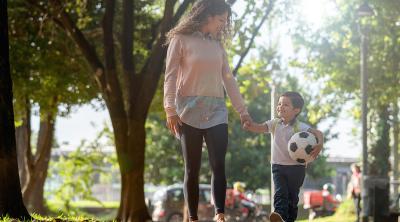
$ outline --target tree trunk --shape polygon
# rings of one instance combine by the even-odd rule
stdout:
[[[390,155],[390,126],[389,121],[390,123],[389,112],[389,105],[382,105],[378,108],[377,121],[377,125],[375,126],[376,134],[376,140],[371,146],[370,153],[372,156],[369,169],[368,175],[383,176],[387,177],[390,170],[390,163],[389,159]]]
[[[25,111],[22,115],[22,125],[16,128],[16,138],[18,162],[20,170],[19,171],[24,202],[29,210],[38,214],[45,214],[46,210],[44,204],[44,185],[47,177],[47,173],[51,152],[52,143],[54,138],[55,123],[52,111],[46,111],[41,110],[41,118],[37,144],[37,150],[33,156],[32,154],[30,137],[31,139],[30,106],[29,101],[27,101]]]
[[[7,5],[7,0],[0,0],[0,45],[3,47],[0,47],[0,218],[7,215],[13,218],[27,219],[31,218],[24,205],[21,192],[18,168],[15,137],[14,114],[12,102],[12,84],[10,72],[9,55],[8,28]]]
[[[399,122],[398,118],[399,112],[399,106],[397,101],[396,100],[393,104],[393,120],[392,124],[393,130],[393,144],[392,153],[393,163],[392,167],[393,173],[393,180],[397,181],[399,176],[398,164],[399,162],[399,151],[398,153],[399,147],[399,132],[400,134],[399,126]],[[398,188],[398,184],[395,184],[394,187],[393,192],[394,190],[393,196],[397,197],[399,193]],[[397,207],[398,203],[396,203]]]
[[[29,171],[29,179],[26,184],[24,184],[22,192],[24,200],[28,208],[33,212],[40,214],[45,214],[46,212],[44,205],[43,191],[45,182],[47,175],[48,167],[51,155],[51,150],[52,144],[54,137],[55,123],[54,118],[52,112],[46,112],[40,123],[39,135],[38,136],[37,149],[34,160]]]
[[[129,125],[129,131],[127,139],[127,146],[121,147],[117,146],[117,150],[120,154],[118,156],[120,164],[121,178],[122,185],[121,186],[121,194],[120,207],[117,216],[117,220],[122,221],[142,222],[152,220],[149,214],[145,203],[144,188],[144,169],[145,129],[143,120],[137,121],[132,120]]]
[[[372,210],[370,213],[373,217],[375,222],[383,221],[387,221],[387,217],[389,216],[389,172],[390,166],[389,162],[390,150],[390,144],[389,105],[385,104],[386,105],[379,105],[378,110],[378,119],[376,127],[377,139],[371,147],[371,154],[373,158],[370,164],[369,171],[369,175],[371,178],[370,182],[368,182],[368,193],[370,197],[369,207],[368,208]]]
[[[26,190],[31,192],[26,192],[24,194],[24,199],[27,206],[30,211],[31,212],[36,213],[42,215],[46,215],[47,211],[44,204],[44,186],[46,178],[47,174],[47,169],[42,173],[46,175],[40,176],[40,178],[33,180],[32,179],[28,185],[30,189]]]
[[[399,162],[399,132],[400,134],[399,125],[399,121],[398,117],[399,113],[399,101],[397,97],[395,97],[393,103],[393,115],[392,113],[393,118],[392,122],[393,132],[393,150],[392,148],[393,161],[392,168],[393,172],[392,177],[393,175],[393,180],[397,181],[399,178],[399,170],[398,166]],[[398,53],[395,53],[400,51],[399,45],[397,44],[398,40],[397,29],[390,29],[392,38],[391,56],[392,64],[393,83],[398,84],[400,72],[399,73],[400,65],[398,59]],[[397,197],[399,193],[398,189],[399,185],[395,184],[393,188],[394,193],[393,194],[394,197]],[[398,206],[398,203],[395,204]]]
[[[30,139],[31,141],[31,117],[30,104],[28,100],[27,99],[25,105],[25,109],[21,115],[22,115],[21,119],[22,123],[20,126],[16,127],[16,140],[17,156],[19,169],[19,173],[21,185],[22,188],[26,183],[28,179],[28,161],[27,157],[28,157],[27,152],[32,149],[31,148]]]

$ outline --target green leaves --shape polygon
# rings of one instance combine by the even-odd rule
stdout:
[[[112,141],[112,134],[108,127],[105,127],[92,142],[82,141],[80,146],[76,150],[66,153],[60,153],[59,160],[50,162],[49,178],[52,184],[46,194],[48,197],[52,197],[53,201],[59,201],[63,203],[63,209],[60,210],[69,214],[75,214],[79,212],[71,206],[71,201],[76,200],[90,200],[95,201],[101,204],[101,202],[94,197],[92,191],[93,185],[97,183],[107,184],[111,184],[116,181],[120,182],[120,178],[114,178],[118,175],[117,161],[115,152],[106,152],[106,149]]]
[[[146,150],[145,157],[146,155],[145,172],[145,180],[147,183],[158,184],[162,184],[166,185],[181,182],[183,178],[184,167],[183,162],[183,158],[181,154],[180,142],[173,137],[165,125],[165,120],[154,114],[150,114],[146,123]]]
[[[314,79],[323,79],[325,83],[323,90],[325,95],[332,94],[344,94],[349,93],[355,97],[359,97],[360,81],[360,72],[359,68],[360,56],[360,36],[357,25],[359,22],[355,15],[355,9],[358,3],[353,1],[347,2],[342,1],[337,3],[340,10],[336,18],[328,22],[316,32],[311,32],[311,30],[298,29],[293,36],[298,47],[307,50],[307,55],[306,62],[293,62],[292,65],[309,70]],[[400,50],[396,45],[399,40],[399,29],[392,29],[398,16],[393,16],[386,12],[394,10],[387,8],[391,1],[387,4],[378,4],[373,6],[376,11],[376,16],[364,22],[364,25],[370,25],[369,40],[369,53],[368,62],[369,84],[374,87],[370,87],[368,92],[370,97],[369,104],[373,110],[377,107],[376,101],[383,103],[391,102],[390,100],[399,96],[398,90],[399,84],[397,76],[399,75],[399,69],[397,64],[400,58]],[[304,24],[299,24],[299,26],[307,26]]]
[[[368,140],[371,145],[370,154],[370,163],[375,172],[368,172],[377,175],[387,175],[389,170],[388,161],[390,146],[389,127],[388,123],[392,114],[388,108],[389,104],[398,105],[400,94],[400,49],[399,45],[400,37],[400,30],[398,26],[400,7],[397,1],[391,0],[387,1],[375,1],[369,2],[376,14],[370,18],[358,18],[355,12],[361,2],[355,1],[337,1],[338,14],[328,21],[317,31],[312,31],[312,29],[304,28],[308,24],[298,23],[298,29],[292,34],[298,48],[307,51],[304,62],[300,58],[290,64],[308,71],[314,80],[321,81],[321,97],[327,98],[320,103],[321,113],[312,112],[312,121],[322,114],[340,110],[344,104],[351,104],[350,111],[354,119],[361,120],[360,61],[361,36],[360,29],[366,33],[368,49],[367,65],[368,79],[368,132]]]
[[[18,121],[18,115],[23,109],[27,100],[32,104],[37,104],[44,110],[53,111],[59,103],[64,107],[64,111],[61,115],[67,114],[72,106],[84,104],[95,98],[99,99],[96,88],[89,74],[89,69],[70,39],[51,22],[47,14],[34,10],[30,10],[24,1],[13,1],[10,7],[10,56],[11,70],[14,86],[15,107]],[[82,4],[86,1],[78,1],[77,3]]]

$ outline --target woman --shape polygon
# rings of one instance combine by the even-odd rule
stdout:
[[[240,114],[242,125],[246,122],[252,122],[234,78],[229,67],[227,57],[223,44],[227,37],[230,29],[231,11],[230,6],[223,0],[198,0],[187,15],[167,35],[167,44],[169,44],[166,61],[166,69],[164,87],[164,106],[167,116],[167,126],[174,135],[180,139],[185,165],[184,190],[185,200],[189,210],[189,217],[191,221],[198,221],[197,213],[199,194],[199,171],[201,163],[201,154],[203,138],[206,142],[212,173],[212,191],[216,214],[215,221],[224,222],[224,205],[226,192],[225,157],[228,142],[227,113],[224,97],[224,87],[236,111]]]
[[[361,169],[359,165],[355,163],[354,162],[351,166],[351,170],[352,174],[348,185],[348,189],[347,194],[348,192],[348,197],[353,199],[354,204],[357,218],[356,221],[358,222],[360,221],[361,205],[361,180],[362,176],[361,173]]]

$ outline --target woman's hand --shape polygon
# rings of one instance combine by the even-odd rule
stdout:
[[[179,130],[180,126],[182,126],[182,123],[178,115],[174,115],[174,116],[167,117],[167,126],[169,130],[170,130],[173,135],[178,136],[180,135],[180,131]]]

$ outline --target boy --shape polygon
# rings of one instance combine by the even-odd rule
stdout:
[[[279,118],[267,121],[261,124],[254,123],[244,124],[244,128],[250,131],[260,133],[272,133],[273,137],[272,162],[271,160],[273,178],[275,191],[274,196],[274,205],[275,211],[270,214],[270,222],[294,222],[297,217],[299,194],[300,188],[303,183],[305,175],[305,165],[291,159],[288,152],[287,146],[288,142],[293,134],[300,131],[308,131],[316,136],[318,143],[313,148],[311,155],[314,159],[318,156],[323,146],[323,135],[321,131],[311,128],[307,125],[297,120],[297,117],[300,113],[304,104],[304,100],[300,94],[296,92],[286,92],[280,96],[277,107],[277,113]]]

